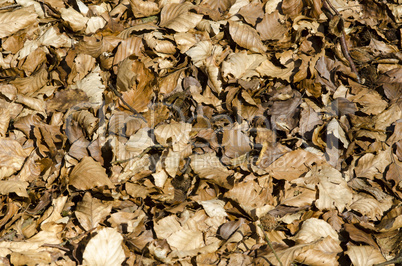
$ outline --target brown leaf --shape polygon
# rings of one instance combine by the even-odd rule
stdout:
[[[104,169],[99,162],[95,162],[91,157],[84,157],[79,164],[77,164],[71,172],[69,180],[69,184],[80,190],[85,190],[92,189],[96,187],[100,187],[107,186],[110,188],[114,188],[113,183],[109,179]]]
[[[358,246],[348,245],[348,250],[344,253],[348,255],[354,265],[359,266],[372,265],[384,262],[386,261],[379,250],[370,246]]]
[[[179,4],[174,3],[168,4],[164,6],[161,12],[160,26],[169,28],[174,30],[177,32],[186,32],[191,29],[195,27],[197,23],[201,21],[203,15],[196,14],[189,11],[195,7],[190,3],[185,1],[185,3]]]
[[[33,5],[18,9],[12,12],[4,12],[0,13],[0,39],[11,35],[22,29],[23,29],[37,22],[38,15],[36,13]]]
[[[250,50],[255,53],[264,53],[266,49],[266,48],[263,44],[259,35],[257,31],[251,27],[247,25],[240,22],[229,21],[229,32],[232,38],[238,45],[242,47]]]
[[[130,5],[133,13],[136,18],[147,17],[158,14],[160,10],[158,5],[157,3],[152,1],[134,0],[130,0]]]
[[[288,28],[284,22],[284,18],[280,15],[278,10],[273,11],[275,12],[269,14],[267,13],[266,13],[261,22],[257,24],[256,29],[260,35],[262,40],[279,40],[283,39],[284,35],[288,32]]]
[[[84,196],[81,202],[77,203],[77,208],[75,212],[75,215],[83,228],[87,231],[97,227],[101,221],[109,215],[112,209],[112,205],[104,204],[99,200],[95,198],[94,199],[88,191]]]

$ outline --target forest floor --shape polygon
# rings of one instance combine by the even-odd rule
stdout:
[[[402,262],[402,79],[402,6],[399,1],[359,0],[198,0],[194,1],[158,0],[65,1],[61,0],[5,0],[0,6],[0,265],[383,265]]]

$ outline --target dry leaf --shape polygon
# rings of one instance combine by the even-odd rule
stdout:
[[[0,38],[3,38],[15,33],[20,30],[25,28],[37,22],[37,18],[38,16],[33,6],[21,8],[11,12],[4,12],[0,13]]]
[[[92,230],[90,229],[96,228],[103,219],[110,214],[112,207],[113,206],[104,204],[99,200],[95,198],[94,199],[88,191],[84,196],[81,202],[77,203],[77,208],[75,212],[75,215],[83,228],[87,231]]]
[[[1,169],[0,174],[0,179],[4,179],[4,177],[8,177],[17,171],[20,170],[26,158],[30,154],[30,149],[24,149],[17,141],[7,138],[0,138],[0,167]]]
[[[120,265],[126,258],[124,251],[122,246],[123,238],[120,233],[118,233],[116,229],[112,228],[102,228],[95,237],[91,238],[85,248],[83,255],[83,263],[86,265],[92,265],[96,266],[105,265]]]
[[[28,187],[29,183],[24,181],[6,181],[2,180],[1,182],[0,180],[0,194],[4,195],[8,195],[10,193],[14,193],[21,197],[28,197],[28,192],[27,194],[26,188]]]
[[[160,26],[169,28],[174,30],[177,32],[186,32],[196,26],[198,22],[200,22],[202,18],[202,15],[196,14],[189,11],[195,7],[191,3],[185,2],[186,3],[178,4],[174,3],[168,4],[164,6],[161,12]]]
[[[240,22],[237,22],[229,21],[229,32],[232,38],[238,45],[242,47],[250,50],[255,53],[264,53],[266,49],[266,48],[263,44],[259,35],[256,30],[249,26]]]
[[[284,38],[284,36],[288,31],[288,29],[284,21],[284,18],[280,15],[278,10],[273,11],[275,12],[270,13],[266,13],[261,22],[257,24],[256,29],[257,31],[260,35],[262,40],[280,40]]]
[[[91,189],[96,187],[100,187],[107,186],[110,188],[114,187],[113,183],[110,181],[104,169],[99,162],[95,162],[91,157],[84,157],[79,164],[77,164],[71,172],[69,180],[69,184],[73,186],[78,189],[83,190]]]
[[[347,251],[345,252],[349,257],[353,264],[353,265],[360,266],[372,265],[381,263],[386,261],[379,250],[374,248],[370,246],[357,246],[349,245]]]

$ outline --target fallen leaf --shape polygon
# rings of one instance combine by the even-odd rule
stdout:
[[[118,233],[116,229],[112,228],[104,228],[99,231],[97,235],[90,239],[84,250],[83,255],[83,263],[87,265],[120,265],[126,258],[124,251],[122,246],[123,238],[120,233]]]

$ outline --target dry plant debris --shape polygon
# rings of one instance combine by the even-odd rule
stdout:
[[[400,1],[334,0],[194,0],[124,0],[120,1],[4,0],[0,7],[0,265],[243,265],[384,265],[401,261],[402,219],[402,8]]]

